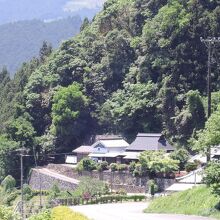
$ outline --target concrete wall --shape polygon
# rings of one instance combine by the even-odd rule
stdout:
[[[35,170],[32,170],[29,179],[29,185],[30,185],[32,189],[38,190],[42,189],[43,190],[50,190],[53,185],[56,184],[61,189],[69,190],[73,190],[76,189],[77,185],[63,180],[57,179],[54,177],[44,174],[40,173]]]
[[[73,169],[73,168],[61,165],[53,164],[49,164],[47,168],[55,171],[61,174],[75,179],[79,179],[83,177],[87,176],[104,181],[108,182],[112,190],[118,190],[123,189],[127,191],[129,193],[144,193],[148,191],[147,181],[148,182],[149,181],[149,177],[135,177],[131,174],[128,172],[114,172],[106,171],[102,172],[94,171],[90,172],[84,171],[81,173],[79,173]],[[155,178],[155,180],[158,186],[160,191],[163,191],[170,186],[175,182],[175,179],[171,178]]]

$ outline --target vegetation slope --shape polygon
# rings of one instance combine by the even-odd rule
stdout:
[[[176,214],[197,215],[215,217],[219,219],[220,219],[219,204],[219,198],[212,194],[211,189],[204,186],[199,186],[201,187],[196,187],[190,190],[172,194],[172,195],[155,199],[152,202],[149,206],[145,211],[145,212],[150,213],[171,213]]]

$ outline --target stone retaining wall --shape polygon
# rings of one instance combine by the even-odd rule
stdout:
[[[53,164],[49,164],[47,167],[48,169],[53,170],[60,174],[76,179],[80,179],[80,178],[85,176],[89,176],[93,178],[108,182],[110,185],[111,189],[115,190],[119,190],[123,189],[129,193],[144,193],[148,191],[147,181],[148,182],[149,181],[149,177],[135,177],[131,174],[128,172],[114,172],[106,171],[102,172],[96,171],[89,172],[85,171],[79,173],[72,168],[64,165]],[[155,178],[155,180],[158,186],[160,191],[163,191],[174,183],[175,183],[175,179],[171,178]]]
[[[62,189],[68,190],[72,190],[76,189],[77,185],[70,182],[65,181],[60,179],[58,179],[49,175],[48,175],[41,173],[40,173],[34,169],[31,172],[29,179],[29,185],[30,185],[32,189],[37,190],[41,190],[39,189],[46,190],[50,190],[52,186],[56,183],[59,188]]]

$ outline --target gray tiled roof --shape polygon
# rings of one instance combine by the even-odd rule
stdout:
[[[101,140],[115,140],[122,139],[122,136],[118,135],[114,135],[110,134],[112,135],[106,134],[102,135],[96,135],[95,138],[95,142]]]
[[[93,149],[91,146],[81,146],[79,147],[72,151],[75,153],[91,153]]]
[[[171,151],[175,149],[166,141],[166,140],[162,134],[158,133],[155,134],[151,133],[139,133],[136,138],[130,145],[126,150],[129,151],[143,151],[148,150],[153,151],[160,150]]]

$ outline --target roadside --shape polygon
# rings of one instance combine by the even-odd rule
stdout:
[[[147,214],[143,213],[143,210],[148,206],[148,202],[139,202],[137,203],[128,203],[106,204],[94,205],[82,206],[78,206],[70,207],[74,210],[80,212],[85,215],[94,220],[104,220],[102,219],[109,220],[157,220],[212,220],[209,218],[194,216],[177,215],[159,214]]]

